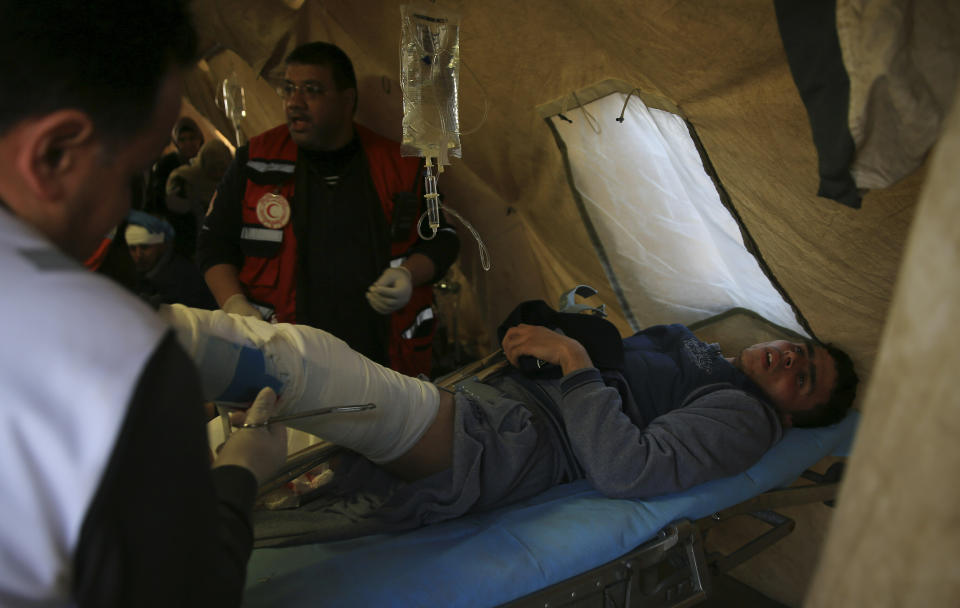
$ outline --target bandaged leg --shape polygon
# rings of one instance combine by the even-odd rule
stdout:
[[[439,394],[435,385],[397,373],[373,362],[349,348],[345,342],[324,331],[305,326],[286,324],[273,324],[246,317],[173,305],[160,307],[160,315],[174,327],[180,342],[199,368],[206,398],[212,401],[249,402],[263,386],[272,386],[279,394],[280,416],[331,406],[374,403],[377,409],[357,413],[331,414],[290,421],[289,426],[313,434],[360,453],[376,463],[391,462],[412,448],[434,420],[438,412]]]

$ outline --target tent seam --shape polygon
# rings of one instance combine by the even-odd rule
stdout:
[[[813,339],[818,339],[807,320],[798,307],[786,289],[780,282],[763,256],[756,242],[752,236],[722,183],[692,123],[684,117],[683,118],[689,133],[700,155],[704,169],[713,182],[721,202],[727,209],[739,227],[745,248],[757,261],[761,269],[771,283],[791,308],[799,324]]]

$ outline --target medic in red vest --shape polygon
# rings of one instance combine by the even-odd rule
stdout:
[[[284,100],[287,122],[250,139],[248,149],[241,148],[211,202],[198,242],[198,261],[212,292],[223,310],[283,322],[303,323],[329,331],[366,356],[407,374],[429,373],[435,321],[432,306],[432,283],[444,274],[460,250],[456,232],[444,223],[434,239],[420,240],[417,227],[423,209],[421,159],[400,156],[400,145],[351,122],[357,99],[356,80],[349,58],[336,46],[320,42],[300,46],[287,57],[284,83],[278,89]]]

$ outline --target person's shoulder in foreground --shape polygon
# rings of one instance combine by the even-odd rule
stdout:
[[[196,45],[185,2],[92,2],[3,2],[10,30],[0,41],[0,53],[12,59],[0,68],[0,209],[4,267],[18,274],[17,313],[3,319],[11,355],[3,367],[4,394],[17,396],[0,403],[4,424],[2,485],[11,491],[0,505],[0,597],[5,605],[135,606],[148,596],[155,604],[238,605],[249,546],[248,509],[257,479],[267,472],[259,461],[279,462],[272,452],[280,440],[272,433],[244,434],[225,445],[215,463],[223,472],[212,477],[202,426],[196,373],[166,327],[152,318],[144,306],[79,265],[129,210],[131,178],[143,172],[164,144],[180,106],[179,67],[193,61]],[[215,493],[216,479],[236,473],[241,477],[248,499]],[[131,461],[150,467],[157,475],[131,475]],[[264,403],[248,416],[268,416],[269,403]],[[176,481],[176,488],[155,489],[166,478]],[[158,393],[171,398],[151,408]],[[197,498],[193,504],[183,502],[183,495]]]

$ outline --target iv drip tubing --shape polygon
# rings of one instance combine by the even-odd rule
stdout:
[[[492,268],[489,253],[479,233],[470,222],[450,207],[444,206],[443,210],[453,216],[463,224],[470,232],[477,243],[481,266],[486,272]],[[419,218],[417,227],[419,236],[425,240],[430,240],[436,237],[437,232],[435,229],[431,235],[424,235],[422,228],[424,220],[427,216],[427,212],[424,212]]]

